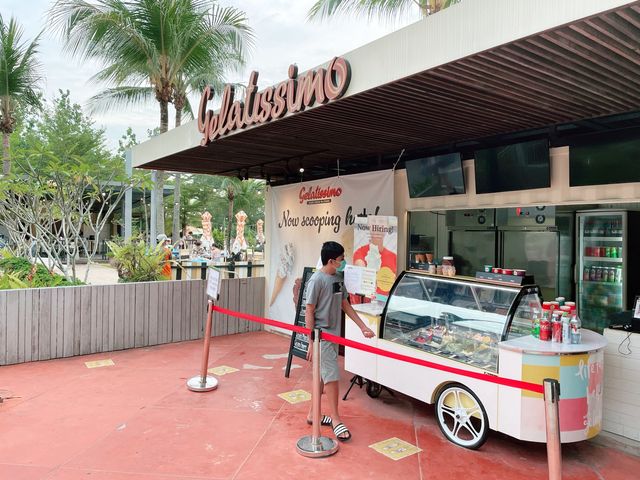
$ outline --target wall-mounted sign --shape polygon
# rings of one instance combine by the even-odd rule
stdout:
[[[244,101],[234,99],[235,91],[233,85],[226,85],[223,91],[219,113],[207,109],[207,105],[214,95],[213,89],[209,85],[204,89],[199,106],[197,119],[198,129],[203,135],[201,145],[205,146],[216,139],[238,129],[257,124],[261,124],[284,117],[288,113],[299,112],[318,103],[322,104],[338,99],[344,94],[350,83],[350,65],[344,58],[334,57],[326,69],[310,70],[298,77],[297,65],[290,65],[288,73],[289,79],[256,93],[258,72],[252,71],[246,90]]]

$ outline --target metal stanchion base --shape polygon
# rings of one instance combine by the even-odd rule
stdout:
[[[338,442],[328,437],[321,436],[317,438],[318,444],[314,446],[312,436],[310,435],[299,439],[296,446],[298,453],[306,457],[314,458],[318,458],[330,456],[336,453],[339,448]]]
[[[218,384],[218,379],[212,376],[207,376],[204,383],[202,381],[202,377],[199,375],[191,378],[187,381],[187,386],[189,390],[196,392],[204,392],[211,391],[217,388]]]

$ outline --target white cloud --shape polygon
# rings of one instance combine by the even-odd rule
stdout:
[[[250,26],[255,30],[255,45],[244,72],[230,74],[228,80],[245,83],[251,70],[259,71],[259,86],[274,84],[286,78],[288,65],[296,63],[301,71],[314,67],[337,55],[341,55],[418,19],[417,11],[414,18],[405,18],[393,24],[368,21],[364,18],[338,18],[318,23],[307,22],[306,13],[315,0],[222,0],[220,4],[238,7],[247,13]],[[44,34],[41,41],[40,58],[46,78],[44,88],[47,96],[51,98],[59,89],[71,91],[73,101],[85,106],[88,99],[104,87],[88,81],[99,70],[100,65],[94,62],[81,62],[64,53],[61,42],[49,34]],[[146,138],[146,130],[156,128],[159,122],[158,108],[153,104],[145,108],[123,109],[106,114],[92,115],[97,126],[105,127],[109,146],[116,149],[119,139],[130,125],[140,140]],[[25,30],[24,39],[30,40],[41,31],[46,21],[46,12],[54,2],[45,0],[1,0],[0,13],[7,21],[10,16],[15,16]]]

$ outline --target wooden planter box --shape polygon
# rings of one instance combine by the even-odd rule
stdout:
[[[66,357],[198,339],[203,337],[207,306],[206,283],[203,279],[122,284],[11,290],[0,291],[0,365],[4,365]],[[222,279],[218,305],[228,308],[260,316],[264,316],[265,278]],[[219,336],[261,330],[263,325],[215,313],[213,323],[213,336]]]

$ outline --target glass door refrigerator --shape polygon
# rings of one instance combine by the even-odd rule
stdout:
[[[578,212],[577,217],[578,226],[577,273],[577,291],[578,311],[584,327],[600,332],[609,325],[611,314],[627,309],[629,288],[627,284],[628,279],[629,255],[629,212],[601,210],[589,212]]]

